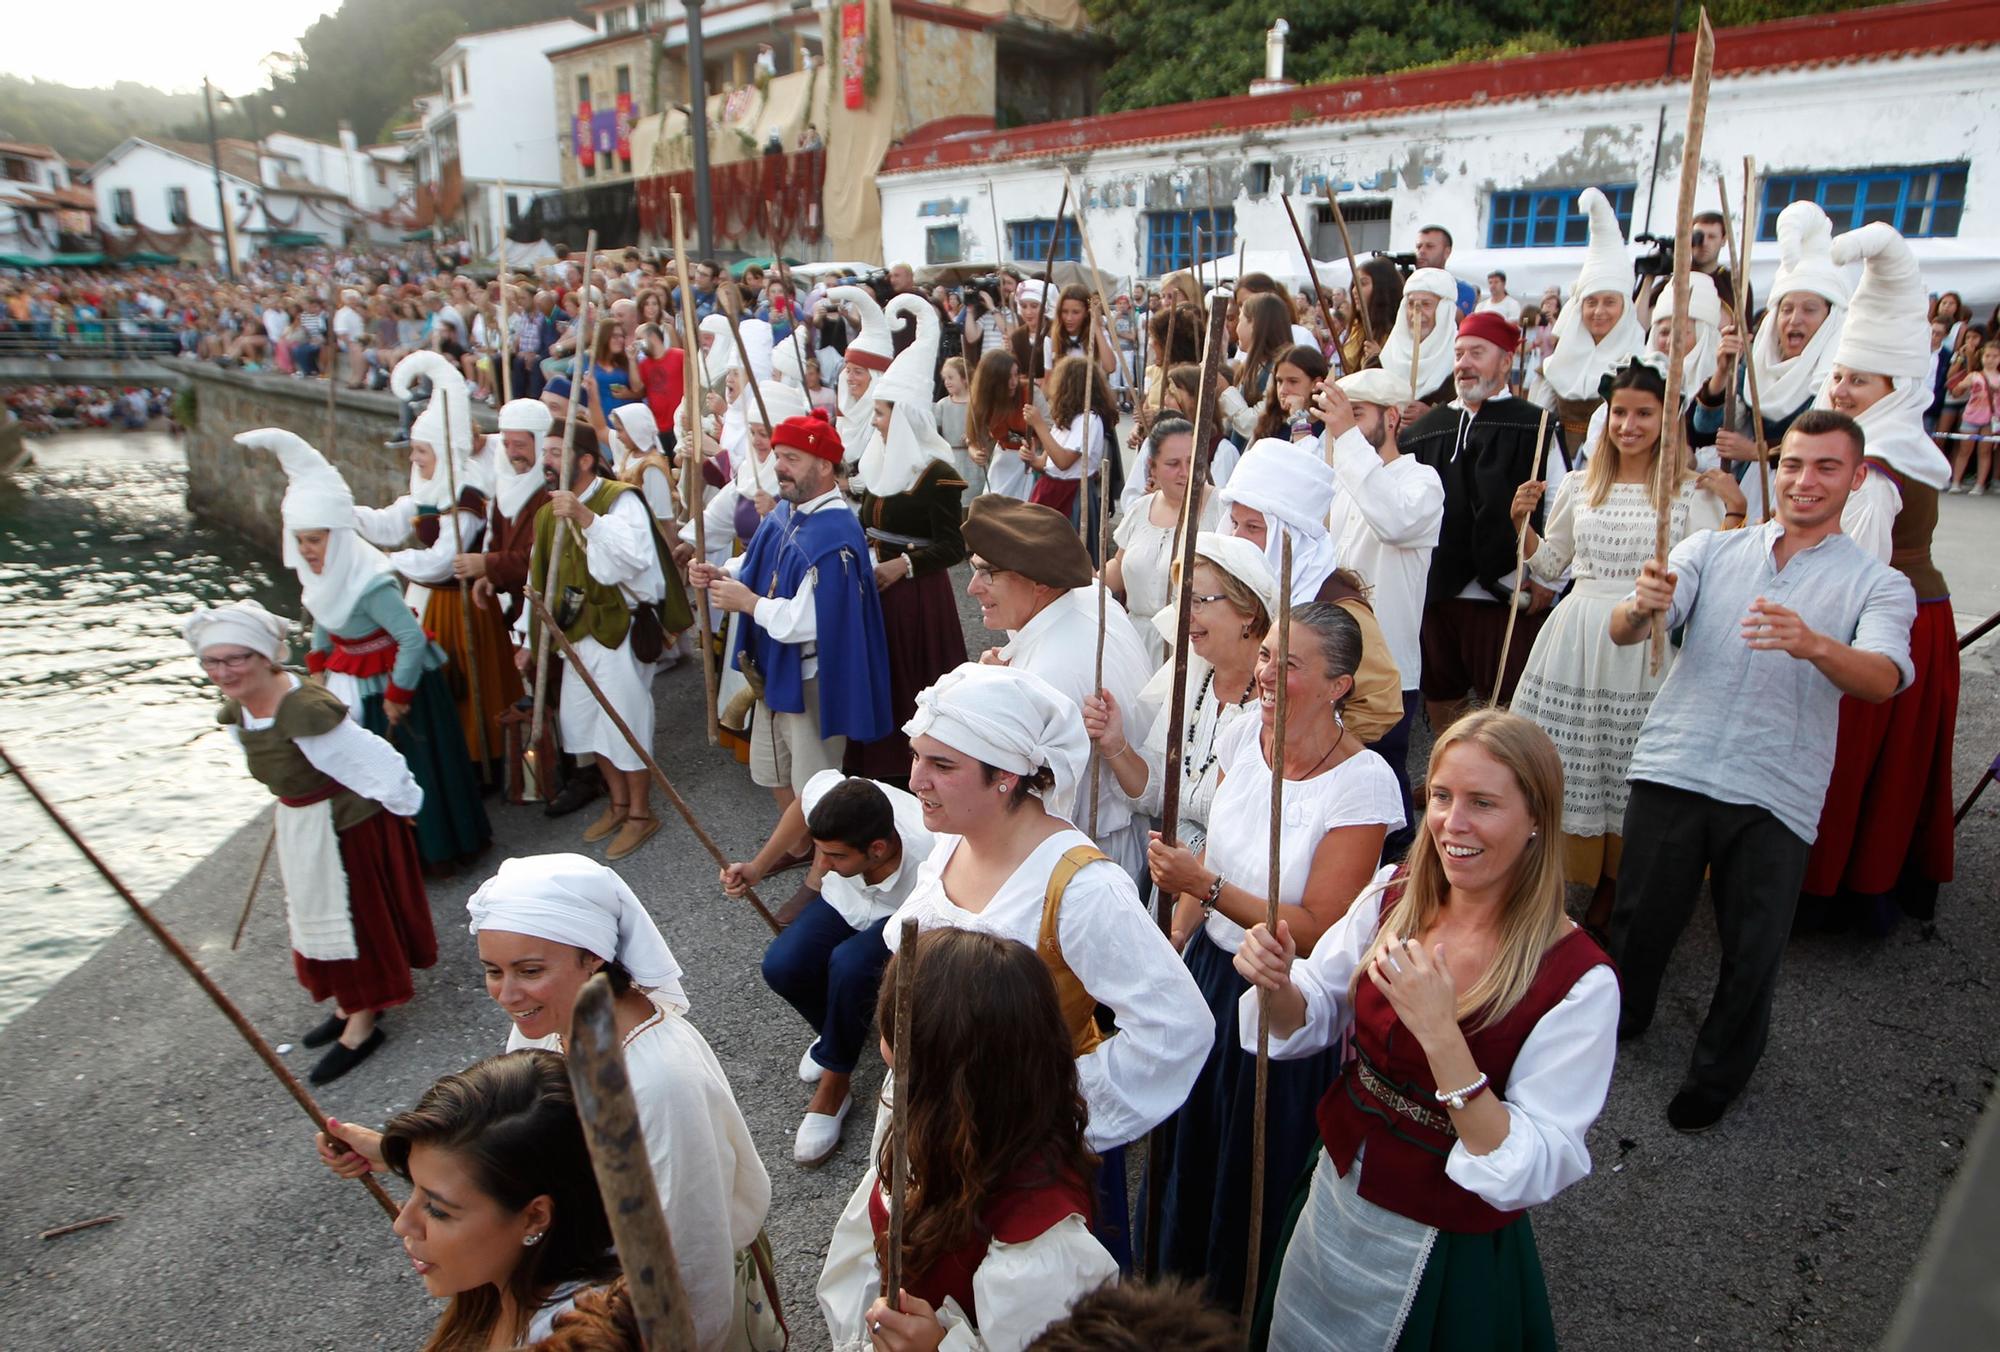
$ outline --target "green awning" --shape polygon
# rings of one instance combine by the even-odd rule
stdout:
[[[105,264],[106,256],[101,252],[82,252],[80,253],[60,253],[52,255],[42,266],[52,266],[96,267]]]
[[[729,270],[732,276],[740,280],[747,270],[753,266],[760,267],[768,273],[775,268],[777,260],[773,257],[755,257],[744,259],[730,265]],[[802,265],[805,261],[787,256],[783,261],[788,268]]]
[[[129,265],[162,266],[173,265],[182,261],[176,255],[147,250],[140,250],[123,256],[116,261]]]
[[[269,247],[284,248],[315,247],[327,243],[320,236],[310,233],[294,231],[276,231],[269,236],[267,242]]]
[[[428,228],[406,233],[402,236],[403,242],[413,242],[428,241],[433,238],[433,232]]]
[[[29,256],[15,253],[0,253],[0,266],[23,269],[45,266],[45,261],[33,258]]]

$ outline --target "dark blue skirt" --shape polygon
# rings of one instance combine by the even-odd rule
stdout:
[[[1208,1299],[1224,1310],[1240,1309],[1248,1238],[1256,1057],[1240,1049],[1237,1006],[1248,985],[1236,972],[1231,959],[1199,929],[1186,946],[1186,963],[1214,1016],[1215,1041],[1184,1107],[1167,1125],[1172,1141],[1161,1209],[1161,1263],[1164,1271],[1204,1285]],[[1303,1060],[1272,1061],[1269,1069],[1259,1271],[1269,1275],[1296,1179],[1319,1144],[1315,1108],[1340,1068],[1338,1048]]]

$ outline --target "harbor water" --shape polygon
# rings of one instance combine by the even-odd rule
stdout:
[[[34,441],[35,464],[0,478],[0,741],[142,901],[158,895],[270,800],[244,769],[241,753],[215,721],[216,697],[180,636],[181,621],[195,606],[252,597],[282,615],[298,613],[298,584],[276,559],[190,515],[185,505],[186,461],[169,431],[65,433]],[[125,906],[19,788],[0,777],[0,891],[8,921],[0,930],[0,1027],[34,1001],[127,919]]]

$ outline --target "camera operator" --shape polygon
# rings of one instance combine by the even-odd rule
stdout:
[[[1734,307],[1733,279],[1730,270],[1720,262],[1725,240],[1724,220],[1719,212],[1704,211],[1693,215],[1690,239],[1691,269],[1710,276],[1725,306]],[[1656,253],[1639,261],[1639,272],[1651,277],[1644,300],[1644,322],[1649,326],[1652,312],[1662,291],[1671,284],[1673,246],[1670,238],[1656,241]],[[1755,305],[1746,288],[1746,307],[1754,316]]]

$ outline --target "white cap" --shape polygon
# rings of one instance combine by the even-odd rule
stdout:
[[[1705,324],[1719,329],[1722,317],[1722,302],[1712,277],[1706,273],[1691,271],[1689,277],[1689,313],[1698,324]],[[1661,318],[1673,316],[1674,287],[1670,284],[1663,288],[1654,306],[1652,318],[1655,325]]]
[[[1404,283],[1403,293],[1406,298],[1414,291],[1433,295],[1456,304],[1457,294],[1457,284],[1455,278],[1443,269],[1426,267],[1417,269],[1411,273]]]
[[[1615,211],[1601,190],[1590,186],[1579,194],[1578,205],[1589,217],[1587,256],[1571,294],[1574,299],[1601,292],[1612,291],[1630,297],[1635,283],[1635,269],[1622,236]]]
[[[1252,591],[1265,608],[1267,615],[1275,617],[1279,610],[1278,581],[1263,553],[1256,545],[1242,538],[1204,530],[1197,535],[1196,544],[1197,557],[1234,578]]]
[[[1043,801],[1054,804],[1070,803],[1091,749],[1076,702],[1026,669],[968,662],[941,676],[936,683],[918,695],[914,715],[902,727],[910,738],[928,735],[955,750],[1001,770],[1028,777],[1047,765],[1056,783]]]
[[[620,875],[600,862],[574,853],[510,858],[473,895],[467,904],[472,934],[490,929],[558,942],[624,966],[634,985],[658,993],[672,1008],[684,1013],[689,1005],[681,983],[682,969],[652,918]]]
[[[761,394],[773,428],[789,418],[807,416],[811,408],[804,392],[782,382],[776,380],[768,382],[759,381],[757,392]],[[755,398],[746,387],[740,399],[747,401],[746,415],[749,421],[761,424]]]
[[[271,613],[254,600],[242,600],[230,604],[197,610],[184,621],[183,634],[197,655],[214,646],[234,645],[249,649],[277,663],[282,657],[291,622]]]
[[[293,433],[282,428],[265,428],[239,433],[234,439],[237,445],[274,452],[287,476],[288,485],[281,504],[281,519],[287,533],[305,530],[354,528],[354,494],[339,473],[318,450]]]
[[[547,433],[553,422],[553,412],[538,399],[516,399],[503,404],[498,413],[498,423],[500,431],[523,430],[533,433],[538,439]]]
[[[1767,300],[1772,307],[1787,293],[1802,290],[1819,295],[1835,307],[1847,304],[1852,293],[1848,280],[1832,258],[1833,229],[1831,221],[1817,203],[1801,200],[1790,203],[1778,215],[1776,230],[1780,261]]]
[[[1038,279],[1028,279],[1018,282],[1014,295],[1016,305],[1023,303],[1029,303],[1041,306],[1045,305],[1047,285]]]
[[[1336,383],[1350,401],[1400,409],[1412,401],[1415,396],[1406,382],[1385,368],[1369,368],[1340,378]]]
[[[802,345],[788,338],[777,343],[772,354],[773,373],[777,381],[802,390],[806,387],[805,364],[809,359],[805,354]]]
[[[1863,261],[1862,279],[1854,291],[1834,362],[1853,370],[1902,379],[1930,379],[1936,360],[1929,343],[1928,301],[1918,263],[1906,240],[1885,222],[1872,222],[1838,237],[1831,243],[1830,260],[1837,265]]]

